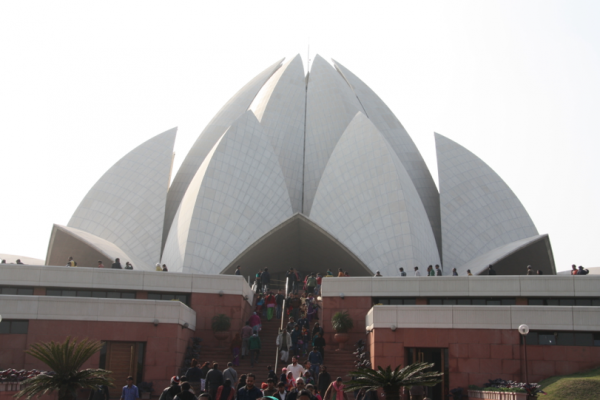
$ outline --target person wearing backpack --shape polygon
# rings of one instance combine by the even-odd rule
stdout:
[[[181,387],[179,386],[180,380],[178,376],[173,376],[170,382],[170,386],[164,389],[159,398],[159,400],[173,400],[181,391]],[[95,400],[97,399],[92,399]]]

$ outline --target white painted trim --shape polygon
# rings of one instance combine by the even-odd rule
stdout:
[[[390,328],[394,325],[398,328],[435,328],[458,329],[495,329],[516,330],[520,324],[526,324],[533,330],[570,331],[600,331],[600,307],[546,306],[430,306],[426,305],[402,306],[376,305],[365,316],[366,329],[371,330],[377,328]]]
[[[177,324],[183,326],[186,322],[190,330],[196,330],[196,312],[184,304],[178,301],[169,301],[125,299],[38,296],[1,295],[0,300],[0,315],[5,319],[51,320],[104,321],[139,322],[153,322],[157,320],[159,324]]]
[[[343,292],[345,296],[354,297],[364,296],[371,297],[596,297],[600,296],[600,276],[587,275],[583,276],[561,276],[549,275],[535,276],[498,275],[488,276],[454,277],[450,276],[434,277],[423,276],[419,277],[362,277],[324,278],[322,286],[322,297],[337,297]]]
[[[0,285],[7,286],[54,287],[68,288],[121,290],[216,294],[220,293],[232,295],[248,296],[248,303],[252,304],[254,294],[242,276],[228,275],[208,275],[185,273],[130,270],[120,270],[108,268],[95,268],[44,266],[20,265],[7,264],[0,266]]]

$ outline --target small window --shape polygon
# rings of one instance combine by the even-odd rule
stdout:
[[[11,321],[11,333],[16,334],[27,334],[28,332],[28,322],[30,321]]]
[[[2,294],[9,295],[17,295],[17,291],[18,292],[17,288],[9,287],[4,287],[2,290]]]
[[[600,333],[593,333],[593,336],[594,346],[600,346]]]
[[[444,299],[442,304],[445,305],[456,305],[456,299]]]
[[[107,296],[107,292],[105,291],[93,291],[92,293],[92,297],[97,298],[106,298]]]
[[[156,293],[148,293],[147,298],[150,300],[161,300],[161,295]]]
[[[591,302],[592,306],[600,306],[600,299],[596,298],[592,299]]]
[[[489,305],[493,305],[493,306],[497,305],[501,305],[503,303],[500,300],[490,299],[486,301],[486,304]]]
[[[429,304],[432,305],[439,305],[443,304],[442,299],[429,299]]]
[[[486,305],[486,303],[485,299],[473,298],[475,299],[471,299],[472,306],[473,305]]]
[[[556,339],[554,333],[540,333],[538,336],[538,341],[539,345],[555,345],[556,343]]]
[[[92,292],[90,291],[81,290],[77,291],[77,297],[92,297]]]
[[[526,343],[529,345],[538,345],[538,333],[536,332],[529,332],[529,334],[525,335]]]
[[[575,303],[574,299],[560,299],[560,305],[563,306],[574,306],[575,304]]]
[[[387,299],[389,305],[403,305],[403,300],[401,299],[394,298],[390,299]],[[185,303],[185,295],[184,297],[183,295],[184,299],[182,300],[180,299],[181,301]]]
[[[460,305],[471,305],[471,299],[457,299],[457,304]]]
[[[135,299],[136,298],[136,294],[132,292],[122,292],[121,294],[121,298],[131,299]]]
[[[46,291],[46,295],[49,296],[62,296],[62,290],[54,289],[47,289]]]
[[[546,305],[552,306],[556,306],[560,305],[559,300],[560,299],[546,299]]]
[[[121,296],[120,297],[120,292],[107,292],[107,298],[120,298]]]
[[[561,345],[570,346],[575,345],[574,333],[570,332],[559,332],[557,335],[556,345]]]
[[[512,299],[512,298],[510,299],[502,299],[501,302],[502,305],[516,305],[516,299]]]
[[[542,306],[544,305],[544,301],[543,299],[533,298],[529,298],[528,301],[528,305]]]
[[[76,297],[76,291],[74,290],[62,290],[62,296],[71,297]]]
[[[590,299],[576,299],[575,301],[575,305],[580,306],[591,306],[592,304],[592,300]]]
[[[416,305],[416,299],[404,299],[404,305]]]
[[[32,289],[34,288],[18,288],[17,293],[19,295],[33,295],[34,290]]]
[[[24,320],[3,320],[0,324],[0,334],[28,334],[28,322],[30,321]]]
[[[593,346],[594,344],[594,338],[592,333],[576,333],[574,334],[575,338],[575,345],[580,346]]]

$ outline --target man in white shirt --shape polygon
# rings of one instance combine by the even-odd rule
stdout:
[[[292,357],[292,364],[288,365],[287,370],[288,372],[292,372],[293,378],[296,379],[300,377],[303,377],[304,372],[306,371],[304,367],[302,365],[298,364],[297,359],[296,357]]]
[[[420,271],[419,273],[418,268],[416,265],[414,269],[415,273],[415,276],[421,276]]]

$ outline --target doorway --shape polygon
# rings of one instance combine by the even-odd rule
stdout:
[[[103,343],[100,355],[100,368],[113,372],[111,376],[114,380],[115,387],[120,387],[126,384],[126,380],[128,376],[132,376],[136,385],[143,381],[143,371],[145,348],[145,342],[117,342],[109,341]]]
[[[407,365],[417,362],[434,363],[434,367],[428,371],[443,372],[442,382],[433,387],[425,387],[427,397],[433,400],[444,400],[448,398],[449,394],[449,373],[448,352],[448,348],[406,348],[406,355]]]

